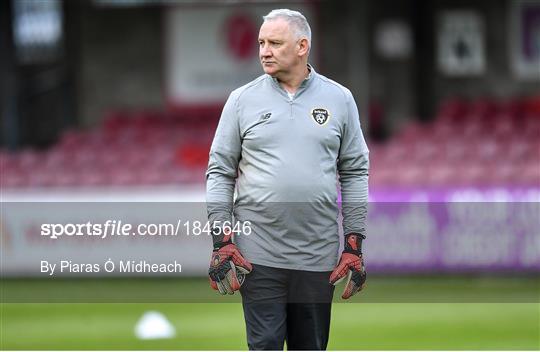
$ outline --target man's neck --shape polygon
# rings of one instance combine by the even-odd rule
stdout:
[[[292,72],[287,77],[277,78],[279,82],[283,89],[292,94],[296,93],[296,92],[302,83],[308,76],[310,72],[308,68],[307,64],[305,64],[302,70],[297,70],[297,72]]]

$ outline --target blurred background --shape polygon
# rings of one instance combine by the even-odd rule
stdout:
[[[209,149],[224,102],[231,91],[261,75],[257,39],[261,17],[276,7],[300,10],[311,24],[314,38],[310,61],[317,71],[351,89],[361,113],[361,122],[370,150],[370,214],[366,258],[373,277],[365,305],[336,305],[330,349],[539,349],[540,191],[540,0],[357,0],[329,1],[57,0],[4,0],[0,2],[0,180],[2,204],[1,243],[3,288],[1,348],[180,349],[245,349],[241,308],[235,305],[183,304],[160,305],[178,333],[156,343],[136,339],[133,327],[144,312],[159,305],[149,303],[128,305],[100,304],[64,304],[68,302],[87,303],[89,296],[56,305],[35,297],[17,300],[16,296],[39,291],[47,285],[37,263],[47,255],[100,260],[110,243],[95,244],[90,252],[85,242],[50,244],[39,237],[39,223],[52,219],[65,223],[102,210],[102,202],[193,202],[194,213],[204,214],[204,183]],[[170,296],[188,286],[195,296],[208,290],[204,276],[209,255],[207,239],[184,241],[175,254],[168,242],[156,241],[146,255],[153,260],[180,256],[189,282],[163,281],[158,286],[169,293],[160,301],[183,301]],[[150,207],[130,213],[111,211],[108,218],[151,222],[164,214],[174,219],[176,210]],[[118,281],[76,281],[77,294],[89,287],[109,286],[116,291]],[[415,292],[417,285],[423,286],[421,298],[388,296],[389,292]],[[346,336],[348,330],[372,332],[362,343]],[[41,324],[51,318],[59,333],[43,332]],[[142,280],[128,279],[121,287],[141,290]],[[220,322],[235,324],[233,335],[222,332]],[[508,291],[508,296],[487,299],[483,294]],[[462,292],[454,299],[439,295],[445,290]],[[204,328],[214,326],[219,338],[212,340]],[[76,291],[69,284],[61,287],[66,298]],[[57,202],[45,214],[43,202]],[[78,208],[70,202],[85,202]],[[386,305],[379,302],[409,303]]]
[[[271,1],[227,1],[89,0],[71,1],[19,0],[2,2],[1,95],[2,189],[53,187],[203,184],[208,150],[223,103],[231,90],[261,75],[256,43],[261,17],[273,8],[289,6],[304,11],[315,32],[311,62],[318,71],[352,89],[362,114],[362,124],[370,145],[372,165],[370,182],[373,187],[402,185],[406,186],[509,185],[538,186],[540,178],[539,162],[540,106],[540,51],[538,1],[442,1],[315,1],[286,3]]]

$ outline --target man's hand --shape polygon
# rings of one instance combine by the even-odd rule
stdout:
[[[243,257],[238,249],[231,239],[230,235],[226,235],[223,240],[214,244],[214,248],[211,259],[209,273],[210,284],[213,289],[219,291],[222,295],[229,294],[234,294],[234,291],[239,290],[244,280],[246,274],[250,273],[252,269],[252,265]]]
[[[330,283],[336,285],[340,282],[347,276],[347,282],[342,297],[343,299],[347,299],[363,289],[366,279],[366,273],[361,251],[361,243],[365,236],[356,233],[352,233],[345,236],[345,247],[338,264],[330,276]]]

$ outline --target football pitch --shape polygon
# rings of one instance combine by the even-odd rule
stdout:
[[[385,350],[400,349],[425,350],[540,350],[540,309],[537,277],[472,279],[468,277],[439,278],[421,277],[396,280],[372,277],[365,293],[355,296],[354,303],[334,303],[332,310],[331,334],[328,348],[332,350]],[[169,349],[246,350],[245,329],[241,306],[235,296],[224,298],[223,303],[164,303],[1,303],[0,349],[109,350],[165,350]],[[68,281],[55,288],[61,289],[66,296],[80,294],[97,282],[111,292],[143,292],[152,288],[174,292],[184,289],[192,295],[214,295],[207,285],[206,279],[171,280],[167,279],[150,281],[151,285],[142,284],[140,279],[118,280],[107,279],[94,281]],[[151,310],[162,312],[176,329],[176,336],[170,339],[156,340],[138,340],[134,333],[135,324],[144,313]],[[46,293],[48,288],[39,280],[3,280],[3,302],[18,301],[9,296],[38,290],[40,284]],[[419,299],[398,299],[399,295],[419,291]],[[485,296],[497,290],[508,293],[503,296]],[[341,291],[341,286],[336,289],[336,297]],[[375,300],[374,295],[385,296]]]

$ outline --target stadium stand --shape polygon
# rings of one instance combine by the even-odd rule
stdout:
[[[370,183],[374,186],[460,186],[540,186],[540,98],[527,98],[500,102],[493,99],[479,99],[471,101],[452,99],[444,102],[440,107],[435,118],[428,124],[413,123],[405,128],[385,145],[370,145],[372,166],[370,173]]]
[[[372,186],[404,186],[427,187],[450,186],[540,186],[540,98],[503,101],[480,99],[469,101],[453,98],[442,103],[433,121],[427,124],[415,123],[409,125],[384,144],[370,143],[371,163],[370,182]],[[148,111],[115,111],[107,114],[102,125],[88,131],[66,131],[57,144],[44,151],[26,150],[15,153],[1,152],[2,177],[1,182],[2,188],[88,186],[119,186],[202,183],[216,121],[205,119],[184,119],[178,115]]]

